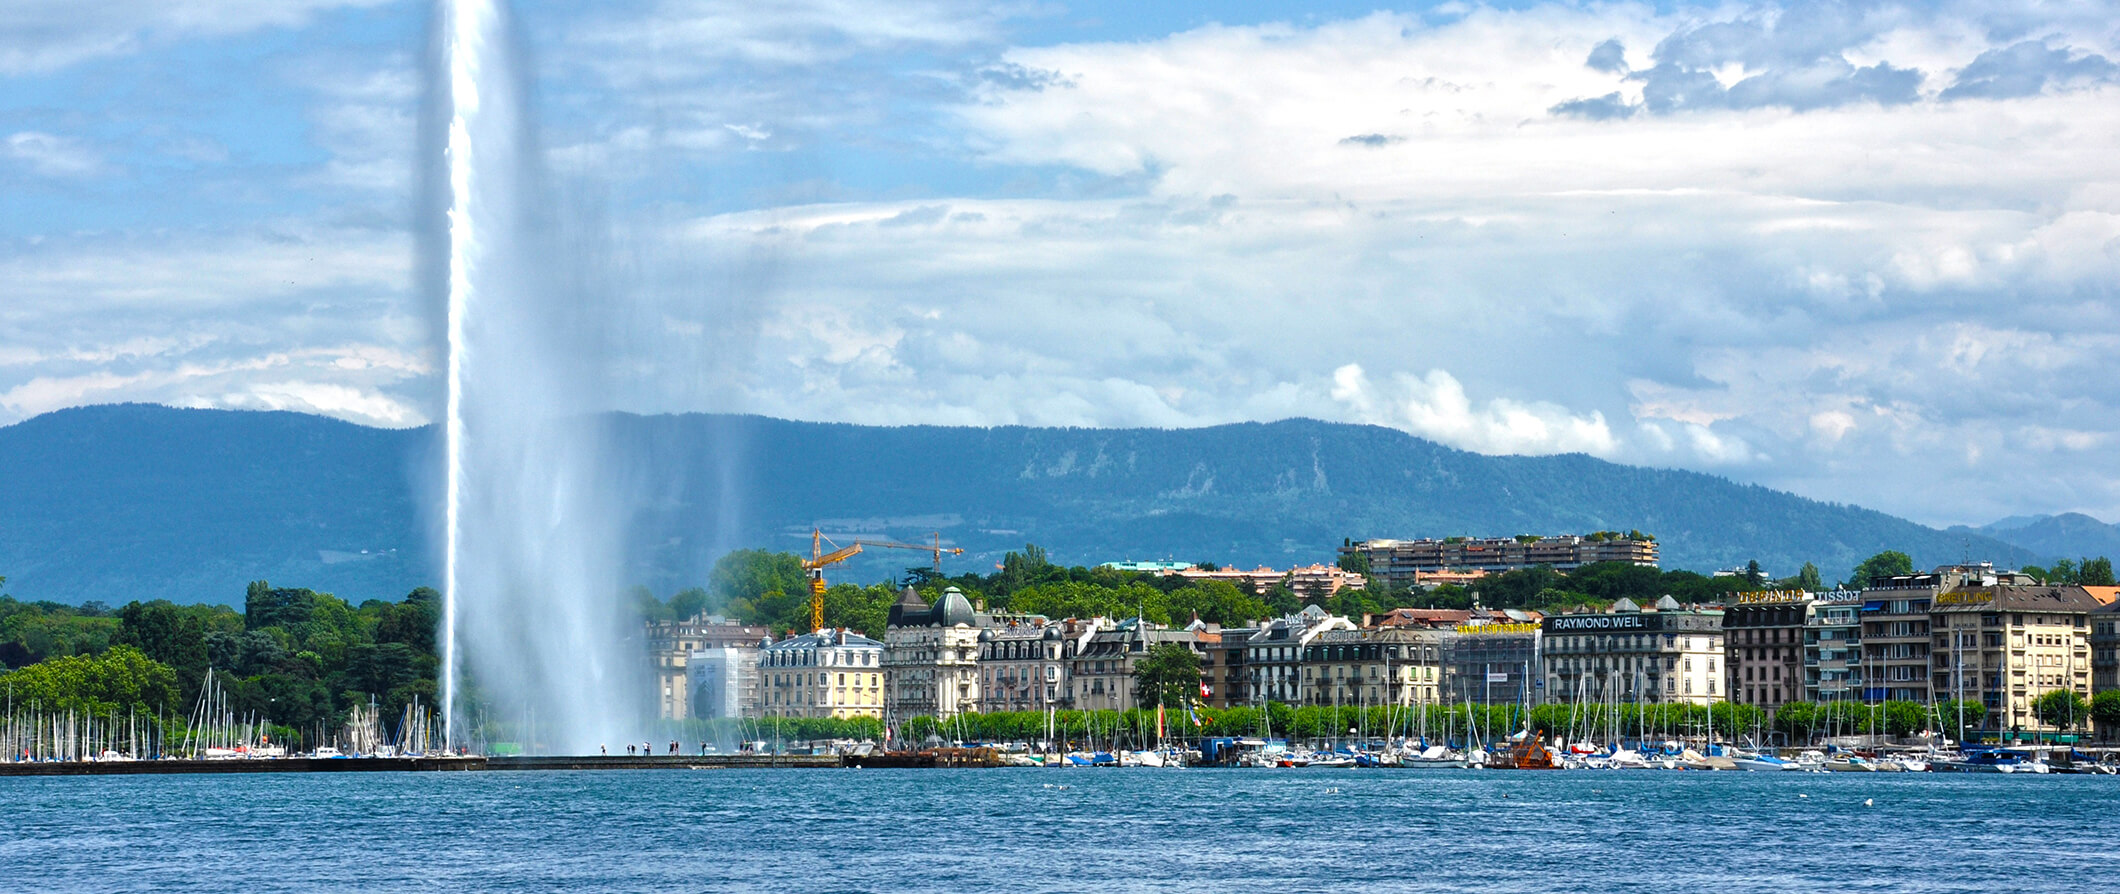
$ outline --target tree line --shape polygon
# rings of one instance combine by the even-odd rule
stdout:
[[[279,737],[327,738],[343,725],[353,705],[374,702],[387,722],[415,698],[431,704],[436,694],[438,593],[420,587],[396,603],[370,599],[357,606],[330,594],[257,582],[248,585],[242,612],[224,605],[180,605],[166,600],[136,601],[115,609],[93,603],[77,607],[0,597],[0,657],[12,669],[0,674],[0,689],[12,693],[16,707],[103,716],[123,712],[181,722],[198,700],[210,668],[234,713],[272,722]]]

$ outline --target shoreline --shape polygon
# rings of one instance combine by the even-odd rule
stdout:
[[[725,755],[617,756],[456,756],[376,758],[175,759],[159,760],[0,762],[0,777],[277,773],[442,772],[565,770],[724,769],[745,768],[836,768],[849,765],[836,755],[794,755],[732,754]]]

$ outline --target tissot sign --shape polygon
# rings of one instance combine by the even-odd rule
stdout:
[[[1604,615],[1572,615],[1547,617],[1544,630],[1548,633],[1583,632],[1627,632],[1660,630],[1662,618],[1655,614],[1608,614]]]

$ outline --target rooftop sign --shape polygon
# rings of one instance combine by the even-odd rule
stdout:
[[[1617,614],[1552,616],[1546,619],[1544,629],[1548,632],[1570,632],[1643,631],[1659,629],[1661,618],[1653,614]]]
[[[1539,624],[1528,622],[1514,623],[1461,624],[1454,628],[1456,633],[1467,635],[1534,634],[1541,629]]]
[[[1811,594],[1801,590],[1778,590],[1742,593],[1736,594],[1735,605],[1795,603],[1805,601]]]

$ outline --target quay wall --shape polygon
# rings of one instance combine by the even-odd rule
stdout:
[[[788,755],[732,754],[695,756],[556,756],[373,758],[295,758],[243,760],[151,760],[95,762],[0,762],[0,776],[71,776],[254,773],[440,772],[461,771],[602,770],[772,768],[836,768],[844,765],[837,755]]]

